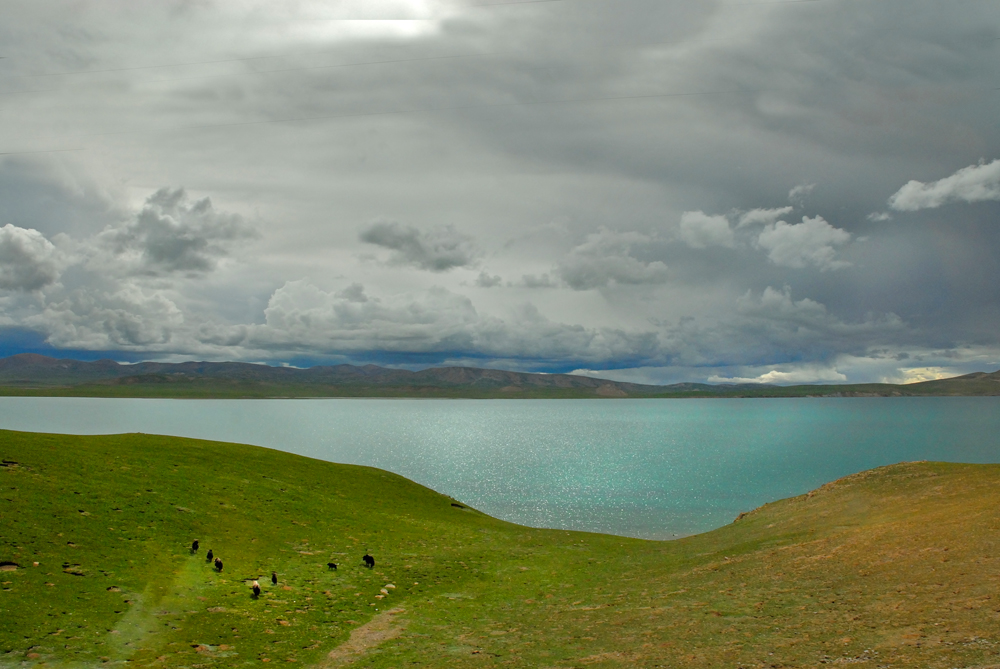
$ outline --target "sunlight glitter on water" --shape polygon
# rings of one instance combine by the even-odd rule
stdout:
[[[146,432],[257,444],[324,460],[374,466],[391,470],[498,517],[527,525],[601,532],[649,538],[669,538],[710,530],[761,504],[802,493],[849,473],[905,460],[1000,462],[1000,398],[728,399],[700,400],[180,400],[0,398],[0,428],[84,434]]]

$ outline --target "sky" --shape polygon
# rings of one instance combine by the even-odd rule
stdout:
[[[991,0],[614,0],[78,0],[0,1],[0,355],[29,351],[62,357],[132,361],[231,360],[296,365],[369,363],[414,369],[452,365],[582,374],[633,382],[908,382],[1000,369],[1000,5]]]

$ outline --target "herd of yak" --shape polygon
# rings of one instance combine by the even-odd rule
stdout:
[[[209,549],[206,555],[206,562],[214,562],[214,567],[218,572],[222,572],[224,567],[223,561],[219,557],[215,556],[212,549]],[[374,568],[375,560],[370,554],[366,553],[362,559],[365,566],[370,569]],[[254,598],[259,597],[261,590],[258,581],[254,580],[252,584],[252,589]],[[199,540],[193,540],[190,551],[193,555],[199,551]],[[272,570],[271,579],[273,585],[277,585],[278,581],[277,573]],[[338,565],[330,561],[327,565],[329,569],[336,570]]]

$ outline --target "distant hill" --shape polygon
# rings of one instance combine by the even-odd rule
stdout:
[[[544,374],[464,367],[442,367],[416,371],[349,365],[317,366],[305,369],[236,362],[204,362],[120,364],[112,360],[82,361],[24,353],[0,359],[0,395],[135,397],[401,397],[536,398],[713,397],[857,397],[943,395],[1000,395],[1000,372],[971,374],[954,378],[906,385],[864,384],[780,386],[761,384],[718,384],[684,383],[660,386],[629,383],[565,374]]]

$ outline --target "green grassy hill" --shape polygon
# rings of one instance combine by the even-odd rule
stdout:
[[[320,667],[814,667],[854,663],[872,667],[988,667],[1000,661],[1000,559],[1000,467],[911,462],[850,476],[804,496],[769,504],[716,531],[668,543],[526,528],[489,517],[400,477],[377,469],[327,463],[256,447],[143,435],[80,437],[0,432],[0,667],[89,667],[94,666],[237,667],[281,662]],[[203,556],[209,547],[224,560],[224,571],[217,573]],[[253,599],[248,582],[257,578],[265,592]],[[366,550],[377,559],[374,570],[360,564]],[[193,538],[202,543],[198,555],[188,551]]]

